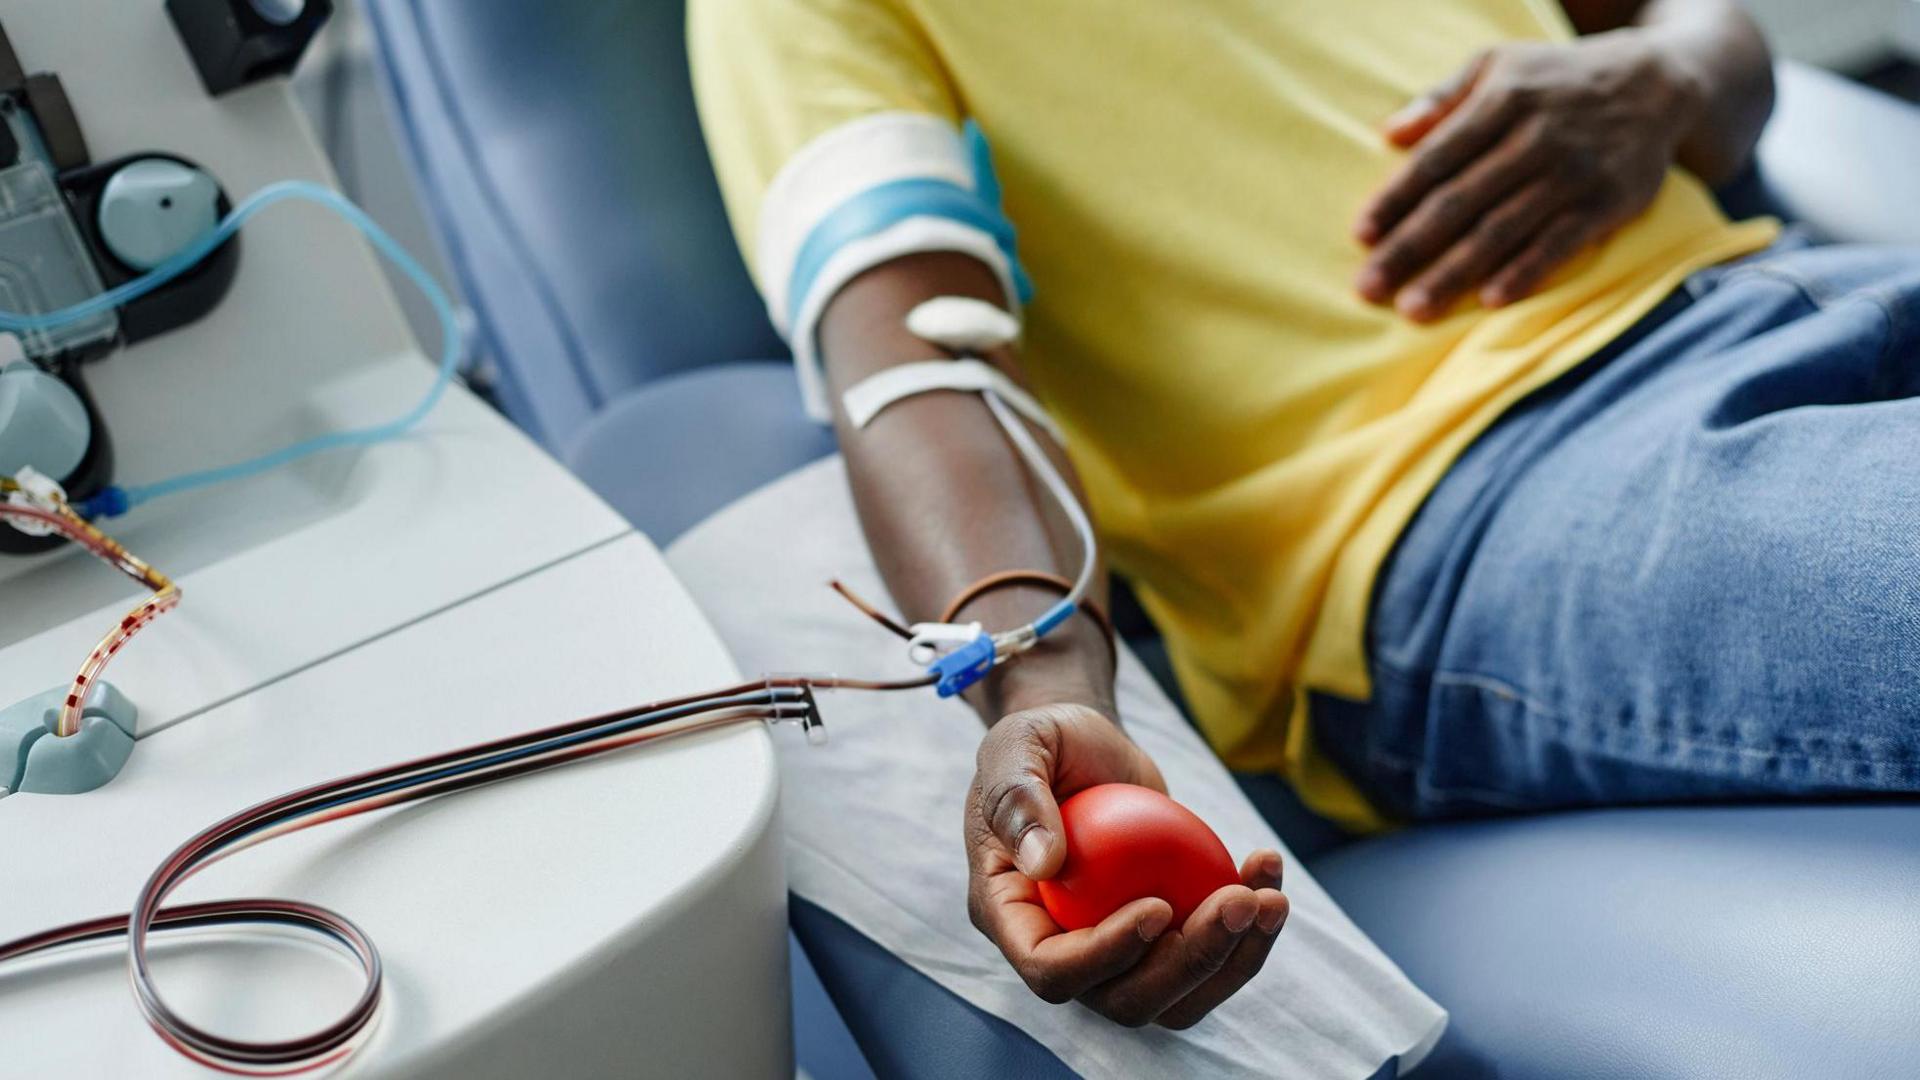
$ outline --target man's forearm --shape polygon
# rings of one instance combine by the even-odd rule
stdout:
[[[904,316],[916,304],[939,295],[960,295],[1000,302],[1001,286],[985,265],[963,255],[929,254],[896,259],[857,278],[837,295],[820,322],[820,342],[834,399],[835,421],[863,528],[890,593],[910,621],[932,621],[963,588],[987,574],[1010,569],[1037,569],[1071,579],[1079,571],[1080,547],[1069,523],[1015,452],[977,395],[937,392],[907,398],[889,407],[860,431],[852,431],[838,398],[847,388],[884,367],[940,356],[939,350],[905,329]],[[968,696],[989,724],[1011,711],[1064,701],[1088,705],[1113,716],[1112,671],[1107,645],[1093,621],[1076,616],[1015,662],[995,672]],[[1026,623],[1060,597],[1039,587],[997,590],[972,603],[959,617],[998,631]],[[1044,433],[1039,438],[1069,479],[1074,474]],[[1017,377],[1010,353],[985,357]],[[1095,574],[1094,600],[1104,603],[1104,574]]]
[[[1734,0],[1566,0],[1565,7],[1582,34],[1629,27],[1656,47],[1679,79],[1689,86],[1698,105],[1697,115],[1678,149],[1678,162],[1710,185],[1718,185],[1733,179],[1746,164],[1774,103],[1770,52],[1755,23]]]

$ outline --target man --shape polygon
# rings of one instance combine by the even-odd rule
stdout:
[[[1613,802],[1920,789],[1920,697],[1910,647],[1920,636],[1920,456],[1911,452],[1920,414],[1920,256],[1775,246],[1772,222],[1728,223],[1707,192],[1742,169],[1771,106],[1765,44],[1731,0],[1371,0],[1343,4],[1245,0],[1129,5],[981,0],[692,0],[690,33],[703,120],[736,228],[817,411],[834,415],[866,534],[895,599],[911,619],[932,619],[975,578],[1006,568],[1073,574],[1074,538],[973,395],[925,393],[852,430],[838,396],[876,370],[940,355],[902,322],[926,298],[959,294],[1019,307],[1023,267],[1036,287],[1020,347],[988,358],[1034,390],[1056,418],[1114,569],[1128,577],[1165,636],[1193,715],[1230,765],[1284,773],[1311,807],[1359,829],[1417,817]],[[1035,885],[1063,860],[1057,800],[1097,782],[1161,783],[1114,713],[1109,647],[1095,618],[1080,618],[972,691],[986,724],[966,825],[974,920],[1042,998],[1080,1001],[1124,1024],[1192,1025],[1257,972],[1286,915],[1277,854],[1263,851],[1180,927],[1162,900],[1138,900],[1091,929],[1061,933],[1038,904]],[[1033,585],[985,591],[957,614],[999,630],[1027,622],[1059,593]],[[1021,256],[1014,261],[991,180],[968,160],[961,120],[988,136]]]

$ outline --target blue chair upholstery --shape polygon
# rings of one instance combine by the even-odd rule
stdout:
[[[563,456],[565,463],[655,542],[664,547],[686,529],[745,493],[833,451],[832,432],[804,417],[792,366],[783,361],[744,361],[681,372],[615,401],[588,423]],[[679,483],[661,483],[666,477],[681,478]]]
[[[368,0],[365,7],[373,27],[394,113],[461,290],[478,318],[482,349],[499,367],[499,396],[508,415],[551,450],[561,451],[581,426],[618,397],[664,374],[717,362],[784,357],[787,353],[765,317],[729,233],[693,111],[680,0],[542,3],[526,1]]]
[[[1342,848],[1313,862],[1317,878],[1407,974],[1452,1012],[1451,1025],[1421,1075],[1556,1080],[1625,1077],[1906,1077],[1920,1075],[1920,918],[1920,807],[1909,804],[1630,809],[1420,828]]]
[[[505,410],[662,544],[726,501],[827,452],[831,441],[802,420],[789,371],[760,361],[784,355],[749,287],[724,222],[693,114],[682,47],[682,0],[366,0],[403,138],[501,380]],[[1419,828],[1358,843],[1306,832],[1272,782],[1248,786],[1338,900],[1455,1018],[1424,1074],[1442,1077],[1920,1076],[1920,1025],[1911,1022],[1920,973],[1920,806],[1910,804],[1621,810]],[[1920,112],[1830,76],[1783,66],[1779,107],[1742,209],[1777,207],[1829,238],[1919,240]],[[1060,1061],[1014,1027],[970,1007],[821,909],[795,900],[793,930],[875,1073],[886,1076],[1061,1075]],[[820,1080],[864,1075],[862,1063],[808,1057],[819,1002],[802,998],[801,1063]]]
[[[795,934],[806,950],[876,1075],[887,1077],[962,1077],[1051,1078],[1071,1075],[1054,1055],[1016,1027],[970,1006],[827,911],[797,897],[791,901],[790,920]]]

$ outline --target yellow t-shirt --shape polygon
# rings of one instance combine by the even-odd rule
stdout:
[[[1698,182],[1675,170],[1643,216],[1556,274],[1537,296],[1499,311],[1466,302],[1441,322],[1420,327],[1359,299],[1350,285],[1365,255],[1348,231],[1364,199],[1386,180],[1403,156],[1381,138],[1382,120],[1490,45],[1514,39],[1568,39],[1573,31],[1551,0],[1201,0],[1117,5],[1084,0],[691,0],[690,43],[701,114],[728,206],[751,262],[763,195],[784,164],[816,138],[856,118],[898,110],[976,120],[988,137],[1035,296],[1025,315],[1022,368],[1066,434],[1112,565],[1129,578],[1164,635],[1196,719],[1230,765],[1287,772],[1310,806],[1357,827],[1379,823],[1352,785],[1314,751],[1305,709],[1309,688],[1360,700],[1370,693],[1364,635],[1373,580],[1397,535],[1455,456],[1508,406],[1608,343],[1698,268],[1762,247],[1775,234],[1772,222],[1727,223]]]

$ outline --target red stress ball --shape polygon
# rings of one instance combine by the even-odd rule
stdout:
[[[1110,783],[1080,791],[1060,805],[1067,853],[1061,870],[1053,878],[1037,882],[1043,904],[1056,923],[1068,930],[1090,927],[1133,900],[1157,896],[1173,906],[1173,927],[1179,927],[1214,890],[1240,882],[1237,866],[1221,841],[1197,815],[1162,793],[1132,784]]]

